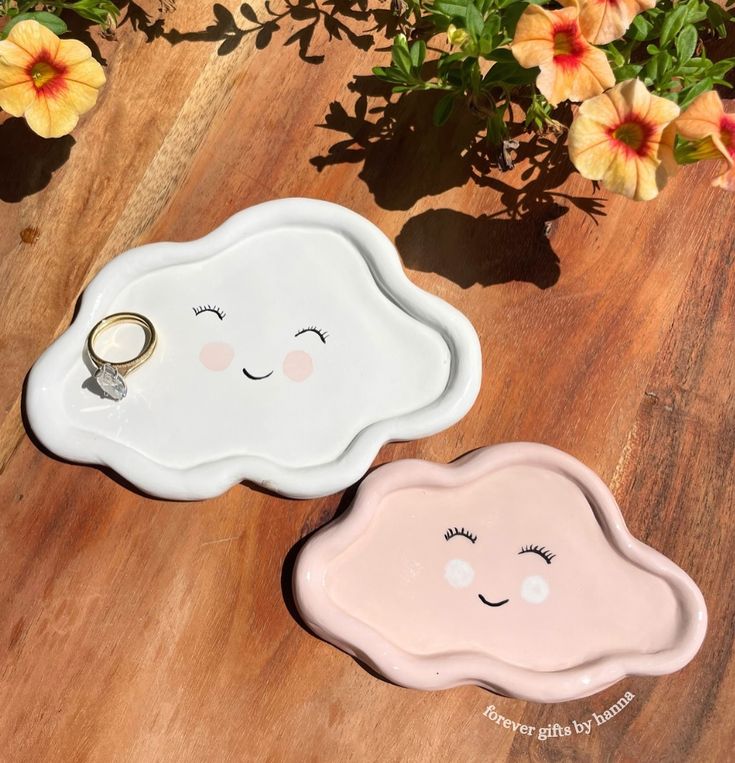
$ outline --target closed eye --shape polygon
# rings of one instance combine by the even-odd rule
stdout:
[[[533,553],[538,555],[543,558],[546,563],[550,564],[555,555],[548,549],[542,546],[535,545],[531,544],[532,545],[523,546],[518,553],[519,555],[527,553]]]
[[[215,305],[207,304],[193,307],[194,314],[197,316],[205,312],[211,312],[217,315],[221,321],[227,315],[222,309]]]
[[[315,326],[310,326],[302,329],[295,334],[295,337],[297,337],[310,332],[316,334],[322,342],[322,343],[326,344],[326,341],[329,336],[327,332],[320,329]]]
[[[446,541],[448,541],[455,537],[459,536],[467,538],[473,545],[477,540],[477,535],[471,532],[463,527],[459,528],[455,527],[451,527],[447,529],[444,535]]]

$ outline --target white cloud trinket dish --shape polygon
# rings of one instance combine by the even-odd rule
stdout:
[[[467,413],[479,391],[482,368],[479,340],[470,322],[455,308],[411,283],[390,240],[372,223],[342,206],[310,199],[286,199],[264,203],[236,214],[213,232],[196,242],[148,244],[116,257],[88,284],[73,324],[43,353],[30,372],[25,403],[30,426],[45,447],[66,460],[107,466],[148,494],[173,499],[204,499],[218,495],[240,482],[249,481],[288,497],[309,498],[339,491],[361,478],[385,442],[425,437],[453,425]],[[140,314],[150,320],[158,337],[155,353],[126,380],[128,394],[116,402],[96,387],[84,343],[93,327],[106,316],[123,312]],[[130,341],[130,326],[100,336],[100,356],[115,359],[116,346]]]

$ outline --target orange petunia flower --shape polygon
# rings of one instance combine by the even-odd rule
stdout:
[[[580,0],[579,22],[581,30],[586,39],[595,44],[600,45],[606,44],[622,37],[631,24],[636,15],[655,6],[657,0]]]
[[[735,114],[726,113],[719,95],[714,90],[699,95],[675,122],[678,133],[684,138],[694,143],[683,151],[688,161],[696,161],[702,159],[724,159],[727,164],[726,171],[713,181],[713,185],[735,192]]]
[[[0,41],[0,108],[14,116],[24,116],[33,131],[45,138],[62,136],[69,133],[76,125],[80,115],[92,108],[96,102],[99,88],[106,82],[102,66],[93,59],[89,47],[76,40],[61,40],[52,32],[34,20],[26,20],[14,25],[6,40]]]
[[[579,11],[576,5],[558,10],[549,11],[537,5],[529,5],[520,17],[511,49],[516,60],[525,68],[540,67],[540,73],[536,81],[537,88],[553,106],[564,100],[582,101],[599,94],[615,84],[615,78],[605,53],[589,44],[582,34],[578,20]]]
[[[679,114],[679,107],[671,101],[652,95],[640,80],[627,80],[601,95],[584,102],[580,107],[569,131],[569,152],[571,161],[585,178],[599,181],[610,190],[636,200],[648,200],[656,197],[676,168],[673,156],[673,130],[666,128]]]

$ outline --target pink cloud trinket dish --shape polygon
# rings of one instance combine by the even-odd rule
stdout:
[[[378,468],[363,481],[349,510],[306,542],[296,560],[293,582],[296,604],[309,629],[401,686],[430,690],[472,683],[505,695],[538,702],[559,702],[591,695],[627,676],[668,674],[683,667],[696,655],[706,633],[706,604],[697,586],[678,565],[630,535],[616,501],[600,477],[573,457],[543,444],[514,443],[486,447],[447,465],[415,460],[398,461]]]
[[[148,494],[173,499],[202,499],[215,496],[247,480],[287,496],[305,498],[326,495],[345,488],[363,476],[383,443],[429,436],[450,426],[467,414],[479,391],[482,365],[478,336],[465,316],[446,302],[416,287],[405,274],[395,247],[375,225],[340,205],[309,199],[283,199],[241,211],[204,238],[191,242],[149,244],[122,254],[105,266],[86,288],[75,321],[38,360],[30,373],[25,401],[29,423],[42,444],[64,459],[107,466]]]

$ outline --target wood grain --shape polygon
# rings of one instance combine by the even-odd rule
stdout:
[[[471,142],[472,126],[458,120],[435,132],[427,127],[431,104],[417,97],[380,110],[382,90],[363,75],[384,58],[375,26],[386,6],[338,0],[317,14],[291,13],[249,35],[236,30],[254,26],[227,0],[232,18],[203,4],[183,4],[158,22],[156,5],[133,5],[114,42],[89,38],[107,62],[109,80],[96,110],[84,118],[73,138],[47,143],[34,139],[17,119],[0,123],[0,290],[3,312],[0,376],[0,748],[8,761],[601,760],[726,761],[735,747],[731,707],[735,698],[732,652],[735,593],[732,571],[735,446],[735,287],[732,197],[709,187],[715,166],[688,168],[654,204],[606,198],[577,176],[547,139],[531,142],[513,173],[483,172],[483,156]],[[102,264],[133,244],[200,237],[245,205],[292,194],[335,200],[370,218],[397,242],[412,281],[463,309],[479,331],[484,353],[483,392],[469,416],[448,431],[419,442],[386,445],[376,463],[409,456],[448,461],[480,445],[511,440],[538,440],[569,450],[610,482],[633,533],[682,565],[700,585],[710,608],[710,633],[691,665],[671,677],[628,679],[586,700],[546,707],[500,697],[471,686],[433,694],[410,691],[383,682],[300,626],[289,594],[290,570],[299,541],[349,503],[353,492],[299,503],[238,486],[216,500],[182,505],[143,497],[97,469],[60,462],[38,448],[24,426],[21,403],[24,378],[38,354],[70,322],[77,296]],[[537,727],[589,718],[612,705],[627,690],[636,698],[619,716],[585,736],[540,741],[497,727],[481,714],[489,703],[512,719]]]

